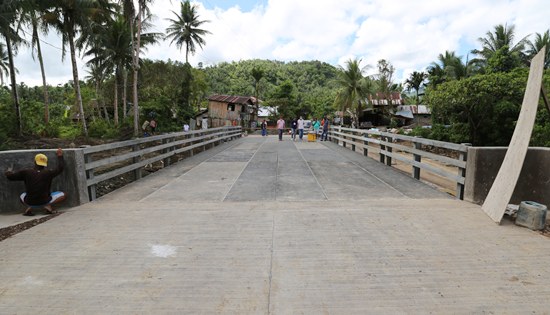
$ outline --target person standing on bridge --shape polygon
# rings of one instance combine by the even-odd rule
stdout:
[[[14,172],[10,168],[5,172],[5,176],[10,180],[15,181],[24,181],[26,192],[22,193],[20,197],[21,202],[28,207],[22,215],[31,216],[35,215],[32,211],[33,208],[44,208],[47,214],[51,214],[55,213],[52,207],[53,204],[59,203],[65,199],[65,195],[62,191],[50,192],[52,179],[63,171],[64,167],[63,151],[59,148],[56,153],[58,159],[57,164],[57,168],[52,170],[47,168],[48,158],[43,154],[37,154],[35,157],[35,164],[34,168],[21,170]]]
[[[322,126],[323,130],[322,133],[320,142],[321,141],[327,141],[328,137],[329,125],[329,121],[328,117],[325,117],[323,121],[323,125]]]
[[[302,117],[303,116],[300,116],[297,122],[297,124],[299,136],[300,141],[304,140],[303,139],[304,127],[304,121]]]
[[[265,119],[264,119],[262,123],[261,122],[261,126],[262,136],[267,136],[267,123]]]
[[[297,132],[298,122],[296,118],[294,118],[291,122],[291,137],[294,142],[296,140],[296,136]]]
[[[279,141],[282,141],[283,137],[283,134],[285,126],[285,122],[282,116],[280,116],[279,120],[277,122],[277,126],[279,138]]]

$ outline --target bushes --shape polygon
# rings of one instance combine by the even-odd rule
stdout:
[[[97,119],[91,122],[88,127],[88,132],[90,137],[104,139],[108,139],[115,138],[119,136],[119,130],[111,125],[105,120],[101,119]]]

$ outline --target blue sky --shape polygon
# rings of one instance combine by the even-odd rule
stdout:
[[[220,8],[224,10],[234,7],[238,6],[242,11],[250,11],[258,6],[263,6],[268,3],[265,1],[248,0],[236,1],[213,0],[205,0],[201,1],[205,8],[208,9]]]
[[[374,74],[378,60],[386,59],[396,67],[395,83],[402,83],[412,71],[422,71],[442,53],[447,50],[454,51],[465,58],[469,51],[479,47],[478,38],[483,37],[498,24],[516,25],[516,40],[536,32],[541,33],[550,28],[550,6],[547,0],[447,0],[443,1],[425,0],[249,0],[234,1],[213,0],[191,1],[196,6],[201,19],[210,21],[203,26],[212,33],[205,37],[206,46],[189,59],[192,65],[196,65],[200,62],[206,65],[249,59],[267,59],[285,61],[320,60],[337,66],[352,58],[361,59],[367,74]],[[48,43],[43,45],[48,83],[54,85],[66,82],[72,78],[69,60],[61,61],[60,38],[53,32],[43,39]],[[27,48],[21,48],[16,60],[19,71],[18,81],[31,86],[40,84],[40,70]],[[164,32],[169,23],[166,19],[179,9],[179,0],[154,0],[151,10],[156,17],[152,31]],[[158,45],[150,47],[142,57],[157,60],[184,60],[184,54],[166,41]],[[81,78],[86,75],[84,64],[85,60],[79,60]]]

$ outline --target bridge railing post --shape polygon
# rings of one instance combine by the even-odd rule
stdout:
[[[343,138],[342,143],[343,147],[346,148],[347,146],[347,137],[345,136],[346,132],[345,130],[344,133],[340,136]]]
[[[354,137],[350,138],[352,139],[352,151],[355,152],[356,150],[355,139]],[[351,136],[356,136],[357,134],[357,133],[353,131],[351,134],[353,135]]]
[[[413,177],[418,180],[420,179],[420,167],[413,165]],[[417,154],[413,154],[414,160],[416,162],[421,163],[421,155]],[[421,150],[422,144],[417,142],[414,142],[414,146],[416,148],[414,149]]]
[[[96,199],[97,198],[96,191],[96,185],[94,184],[95,185],[90,185],[88,188],[89,200],[92,201]],[[94,177],[94,169],[91,169],[86,171],[86,178],[89,179],[93,179]],[[85,155],[85,163],[91,163],[93,160],[91,154],[87,154],[89,155]]]
[[[134,170],[134,176],[135,180],[141,179],[142,177],[142,168],[138,168]],[[136,152],[140,150],[140,145],[138,144],[136,144],[132,146],[132,152]],[[134,164],[139,162],[141,160],[141,156],[137,156],[132,158],[132,161]]]
[[[369,135],[368,133],[364,133],[364,138],[363,145],[364,143],[363,154],[364,156],[368,156],[368,145],[369,143],[367,139],[368,139]]]
[[[385,157],[386,157],[384,152],[382,151],[385,151],[386,147],[383,143],[384,140],[385,142],[386,137],[384,135],[380,135],[380,150],[379,159],[380,163],[384,163],[385,165]]]
[[[391,166],[392,164],[392,158],[391,156],[387,156],[386,159],[386,165]],[[386,150],[388,153],[392,153],[392,149],[393,149],[391,145],[389,147],[388,145]],[[393,142],[393,138],[391,137],[386,137],[387,141],[388,142],[392,143]]]
[[[464,184],[457,182],[456,194],[456,198],[462,200],[464,199],[464,192],[465,188]],[[462,161],[466,161],[467,159],[467,152],[459,152],[459,155],[458,160]],[[458,175],[464,178],[465,178],[466,174],[466,169],[464,168],[459,167],[458,170]],[[461,143],[466,146],[471,146],[471,144],[469,143]]]

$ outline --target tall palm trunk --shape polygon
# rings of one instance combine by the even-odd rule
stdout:
[[[76,55],[74,43],[74,32],[68,32],[69,41],[71,57],[71,61],[73,73],[73,77],[78,106],[79,106],[80,118],[82,120],[83,130],[87,139],[88,133],[85,114],[84,111],[82,99],[80,86],[79,82],[78,71],[76,60]]]
[[[34,23],[33,26],[33,40],[36,44],[37,52],[37,54],[39,61],[41,72],[43,84],[44,104],[45,105],[44,110],[44,118],[45,124],[49,124],[49,95],[47,85],[45,72],[43,59],[41,50],[40,41],[38,36],[37,27]]]
[[[122,93],[123,111],[123,118],[126,118],[127,114],[127,84],[128,74],[126,70],[127,69],[123,70],[123,82]]]
[[[16,75],[13,57],[12,45],[9,36],[5,36],[7,51],[8,49],[8,54],[10,73],[10,77],[12,89],[12,95],[14,103],[16,114],[16,119],[17,129],[18,135],[22,135],[21,113],[18,94],[17,90],[16,79]]]
[[[118,126],[119,121],[118,108],[118,93],[119,77],[119,73],[118,68],[115,74],[114,93],[114,125],[117,126]]]
[[[141,4],[138,13],[138,28],[136,36],[132,36],[133,40],[133,49],[134,47],[133,56],[133,98],[134,120],[134,136],[138,136],[139,129],[139,115],[138,92],[137,88],[138,84],[139,58],[140,37],[141,33]],[[131,23],[131,30],[133,35],[133,23]]]

